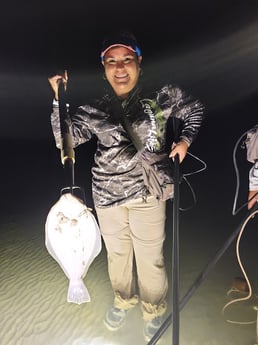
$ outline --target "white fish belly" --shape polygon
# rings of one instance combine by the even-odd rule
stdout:
[[[46,247],[49,253],[59,264],[69,280],[71,285],[81,290],[83,284],[82,280],[85,276],[91,263],[101,250],[101,237],[98,225],[93,215],[89,209],[75,197],[70,194],[65,194],[60,197],[58,202],[52,207],[47,217],[45,228],[45,241]]]

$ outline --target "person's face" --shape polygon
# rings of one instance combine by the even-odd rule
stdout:
[[[117,46],[110,49],[106,52],[104,61],[102,63],[105,69],[105,74],[108,81],[112,87],[117,96],[124,98],[126,98],[128,94],[135,86],[138,80],[140,71],[140,67],[139,67],[142,57],[137,57],[135,53],[130,50],[126,48],[121,46]]]

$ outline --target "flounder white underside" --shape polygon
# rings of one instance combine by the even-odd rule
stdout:
[[[87,289],[82,279],[85,277],[90,265],[94,259],[99,253],[101,249],[101,237],[98,225],[91,211],[81,202],[71,194],[68,193],[61,196],[57,203],[51,209],[47,217],[45,228],[45,241],[46,247],[49,253],[59,264],[69,280],[69,286],[68,290],[67,301],[79,304],[90,301],[90,297]]]

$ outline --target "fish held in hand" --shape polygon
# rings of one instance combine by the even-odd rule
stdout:
[[[99,228],[94,216],[89,208],[80,200],[70,193],[67,193],[62,195],[58,201],[53,206],[48,214],[45,226],[45,245],[50,255],[55,259],[62,269],[69,280],[69,284],[67,296],[67,302],[79,304],[92,301],[83,280],[90,266],[94,259],[101,252],[101,237]]]

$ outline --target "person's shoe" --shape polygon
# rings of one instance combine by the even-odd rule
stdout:
[[[161,326],[162,324],[162,319],[161,317],[157,317],[149,321],[145,321],[144,326],[143,333],[145,341],[149,342],[150,341]]]
[[[107,312],[105,316],[104,323],[107,328],[111,331],[115,331],[119,329],[123,326],[124,326],[126,319],[126,314],[128,310],[118,309],[120,308],[111,307]]]

